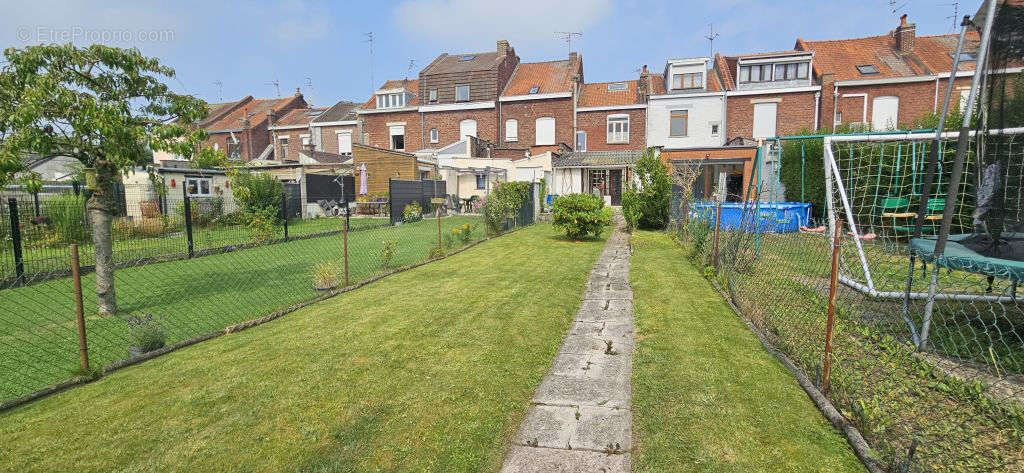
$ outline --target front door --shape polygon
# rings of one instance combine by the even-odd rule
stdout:
[[[621,205],[622,183],[622,169],[609,170],[609,185],[610,189],[611,205],[616,206]]]

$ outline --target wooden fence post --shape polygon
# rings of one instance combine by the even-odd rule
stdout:
[[[832,352],[832,342],[834,326],[836,300],[838,280],[840,247],[844,222],[841,219],[836,221],[836,226],[833,238],[831,260],[830,282],[827,312],[825,342],[825,349],[823,363],[822,391],[827,397],[830,387],[831,358]]]
[[[346,217],[343,226],[343,256],[344,278],[344,286],[348,287],[350,282],[349,269],[349,255],[348,242],[349,220],[347,216]]]
[[[78,341],[80,356],[80,364],[83,374],[88,373],[89,369],[88,348],[87,344],[82,291],[79,252],[78,244],[70,244],[71,258],[71,266],[78,335]]]
[[[713,266],[717,269],[719,266],[719,250],[720,236],[722,213],[722,203],[720,200],[717,205],[715,224],[713,247]]]
[[[440,212],[441,204],[435,204],[435,216],[437,224],[437,242],[438,248],[442,248],[442,236],[440,216]]]

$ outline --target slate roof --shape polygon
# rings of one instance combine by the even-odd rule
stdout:
[[[347,101],[340,101],[329,108],[311,121],[315,124],[318,123],[351,120],[356,120],[357,118],[355,111],[359,104]]]
[[[452,55],[443,53],[426,68],[419,73],[424,75],[437,74],[459,73],[468,72],[489,70],[496,67],[504,57],[494,50],[490,52],[472,53],[467,53]],[[472,57],[468,60],[461,59]]]
[[[638,84],[638,80],[632,80],[628,81],[622,81],[593,83],[583,84],[578,104],[579,107],[613,106],[628,105],[642,103],[639,99],[637,91]],[[626,90],[609,90],[609,84],[626,83]]]
[[[571,60],[554,61],[530,63],[520,63],[506,86],[503,96],[528,95],[533,87],[539,87],[538,94],[566,92],[572,92],[572,81],[573,69]]]
[[[386,89],[393,89],[404,88],[411,96],[406,103],[405,107],[413,107],[419,105],[418,88],[418,79],[405,79],[401,80],[388,80],[377,90]],[[365,110],[372,110],[376,109],[376,94],[374,94],[363,104],[358,108]]]
[[[643,150],[639,149],[637,150],[615,151],[600,151],[572,152],[558,153],[552,157],[552,168],[577,167],[623,166],[622,165],[632,166],[636,163]]]

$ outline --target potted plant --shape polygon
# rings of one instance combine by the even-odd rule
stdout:
[[[166,335],[163,329],[154,319],[153,314],[148,314],[143,317],[132,316],[127,319],[129,326],[129,337],[130,343],[129,350],[130,356],[137,357],[149,352],[159,349],[165,346],[166,340]]]
[[[334,289],[338,286],[338,268],[336,264],[330,261],[322,261],[314,265],[312,273],[314,287],[317,291],[324,292]]]

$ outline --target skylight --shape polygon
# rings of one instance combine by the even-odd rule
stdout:
[[[859,72],[866,75],[871,74],[878,74],[879,72],[878,68],[874,65],[869,64],[865,65],[858,65],[856,66]]]
[[[459,56],[459,61],[469,61],[474,59],[475,57],[475,55],[461,55],[463,56]]]
[[[617,83],[612,83],[608,84],[608,91],[622,91],[627,90],[627,86],[625,82],[615,82]]]
[[[539,93],[539,86],[532,86],[529,91],[529,94],[535,94]]]
[[[960,62],[975,61],[977,60],[977,51],[966,51],[960,53],[959,60]],[[951,52],[951,56],[953,55]]]

